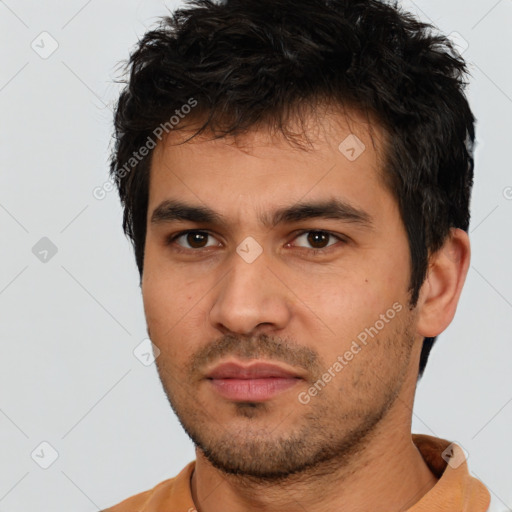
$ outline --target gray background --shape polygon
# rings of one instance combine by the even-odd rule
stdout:
[[[132,353],[147,335],[132,248],[121,231],[121,209],[115,191],[100,200],[93,198],[92,190],[106,181],[113,103],[118,93],[116,66],[157,18],[179,3],[150,0],[41,2],[8,0],[0,3],[0,106],[1,110],[0,133],[0,337],[2,349],[0,361],[0,511],[62,511],[89,512],[111,505],[177,474],[195,456],[193,447],[175,418],[160,385],[154,364],[145,367]],[[511,252],[512,177],[510,160],[512,105],[512,73],[510,64],[512,1],[419,0],[402,4],[425,21],[430,20],[446,33],[459,33],[468,45],[463,55],[470,62],[472,77],[468,95],[477,120],[478,143],[471,227],[472,263],[454,322],[438,340],[417,392],[412,430],[457,441],[468,451],[470,471],[487,484],[493,496],[493,510],[512,509],[512,379],[509,365],[512,358],[512,295]],[[46,470],[39,466],[52,463],[52,449],[41,442],[49,443],[59,456]],[[52,44],[59,47],[50,55]]]

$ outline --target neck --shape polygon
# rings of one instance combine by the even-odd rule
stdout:
[[[196,450],[197,456],[195,469],[191,480],[192,496],[198,512],[250,512],[254,511],[275,512],[295,512],[299,508],[312,512],[321,512],[340,510],[353,512],[371,510],[375,512],[394,510],[406,510],[411,507],[434,486],[437,480],[426,464],[412,440],[410,429],[410,408],[403,402],[398,401],[401,411],[399,422],[396,415],[390,414],[382,420],[377,429],[361,440],[361,449],[350,455],[349,460],[330,461],[321,467],[316,467],[302,473],[293,475],[280,482],[264,482],[238,475],[228,475],[213,467],[200,451]],[[409,417],[408,421],[404,421],[403,414]]]

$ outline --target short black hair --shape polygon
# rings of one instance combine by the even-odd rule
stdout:
[[[110,175],[117,185],[124,209],[123,229],[133,243],[137,265],[142,279],[151,156],[140,158],[137,152],[141,147],[154,148],[154,136],[183,126],[177,115],[192,110],[189,117],[206,119],[195,135],[208,130],[220,137],[242,133],[260,126],[276,127],[290,140],[287,128],[290,118],[304,119],[308,106],[322,102],[358,109],[377,121],[387,135],[384,171],[385,182],[396,199],[408,238],[411,262],[410,308],[415,306],[428,269],[429,257],[441,248],[452,227],[468,230],[470,216],[469,207],[473,176],[474,118],[464,93],[467,67],[448,37],[440,34],[432,24],[423,23],[394,3],[375,0],[227,0],[223,2],[193,0],[159,20],[159,25],[144,35],[126,62],[127,79],[116,106],[114,122],[114,146],[110,160]],[[436,337],[424,339],[418,378],[422,375]]]

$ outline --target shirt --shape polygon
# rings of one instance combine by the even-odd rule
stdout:
[[[490,502],[490,493],[482,482],[469,474],[467,463],[462,449],[454,443],[443,439],[424,434],[412,434],[412,439],[431,471],[438,480],[434,486],[410,508],[405,512],[484,512],[488,510]],[[190,481],[195,465],[195,461],[191,461],[176,477],[158,483],[154,488],[128,498],[103,512],[197,512],[191,494]]]

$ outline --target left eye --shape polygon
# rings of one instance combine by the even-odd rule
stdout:
[[[305,237],[305,241],[309,244],[313,246],[312,249],[315,250],[321,250],[331,246],[333,243],[326,245],[325,244],[330,238],[334,238],[338,241],[342,240],[341,238],[329,232],[317,230],[312,230],[303,232],[297,236],[294,240],[298,240]]]

